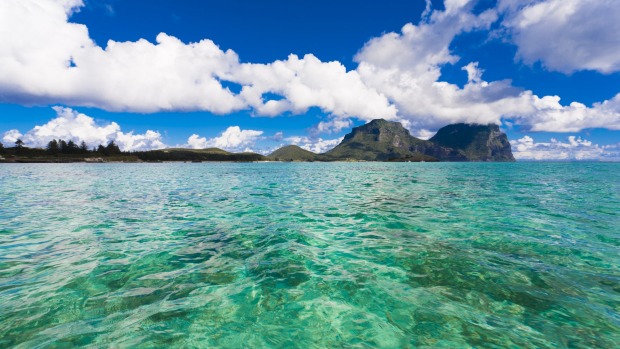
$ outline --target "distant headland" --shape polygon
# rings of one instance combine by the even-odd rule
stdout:
[[[442,127],[430,140],[424,140],[414,137],[398,122],[375,119],[366,124],[352,129],[336,147],[322,154],[317,154],[293,145],[285,146],[266,156],[252,152],[234,153],[217,148],[197,149],[173,148],[148,151],[122,152],[114,142],[89,150],[84,143],[78,145],[71,141],[55,140],[48,143],[46,149],[25,147],[18,140],[14,147],[0,147],[0,162],[43,163],[76,162],[164,162],[173,161],[196,162],[211,161],[222,162],[291,161],[299,162],[362,161],[402,162],[473,161],[491,161],[510,162],[515,161],[506,135],[500,131],[499,126],[491,124],[485,125],[459,123]]]

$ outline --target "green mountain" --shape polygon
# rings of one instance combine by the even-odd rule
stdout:
[[[325,154],[328,159],[337,160],[395,161],[464,161],[468,160],[462,152],[413,137],[400,123],[377,119],[358,127],[353,128],[352,132],[346,135],[340,144]]]
[[[230,155],[234,153],[232,153],[227,151],[219,148],[212,147],[212,148],[197,149],[183,148],[167,148],[160,151],[167,152],[189,152],[201,154],[211,154]]]
[[[278,149],[266,157],[271,160],[278,161],[315,161],[320,160],[321,156],[307,150],[303,149],[296,145],[289,145]]]
[[[510,144],[506,135],[500,131],[499,126],[491,124],[487,125],[481,125],[460,123],[446,126],[440,129],[429,141],[441,146],[456,149],[460,151],[466,156],[469,161],[515,161],[512,153]]]

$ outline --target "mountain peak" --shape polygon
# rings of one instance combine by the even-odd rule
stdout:
[[[445,147],[456,149],[464,153],[469,161],[515,161],[512,153],[510,144],[507,137],[496,124],[486,124],[488,125],[459,123],[445,126],[439,130],[429,141]]]
[[[402,125],[400,122],[390,121],[383,119],[374,119],[365,124],[367,126],[387,126],[385,125],[392,126],[397,126],[397,125],[402,127]]]
[[[395,143],[394,146],[398,147],[398,143],[402,140],[412,138],[408,130],[399,122],[388,121],[383,119],[375,119],[363,125],[353,128],[351,132],[345,136],[344,141],[347,141],[357,137],[360,140],[364,139],[363,142],[371,141],[380,142],[388,142],[394,139]],[[418,141],[420,140],[413,138]]]
[[[408,130],[399,122],[388,121],[383,119],[375,119],[362,126],[353,128],[351,133],[347,134],[339,145],[325,154],[329,157],[339,159],[348,159],[374,161],[435,161],[439,159],[462,160],[467,160],[457,152],[439,147],[429,142],[411,136]]]
[[[324,154],[316,154],[294,145],[285,146],[268,155],[270,159],[284,161],[332,161],[336,160],[395,161],[514,161],[509,142],[505,134],[501,132],[498,125],[491,124],[487,125],[467,124],[462,123],[449,125],[440,129],[434,137],[427,141],[413,137],[401,123],[380,119],[375,119],[363,125],[353,128],[351,132],[345,136],[342,142],[334,148]]]
[[[462,123],[449,125],[440,129],[436,135],[428,141],[423,140],[413,137],[401,123],[382,119],[375,119],[366,124],[352,129],[351,133],[347,134],[339,145],[325,154],[327,157],[338,159],[350,159],[374,161],[427,161],[431,160],[450,161],[514,161],[506,135],[500,131],[499,126],[492,124],[486,125],[466,124]]]
[[[383,128],[396,130],[397,129],[406,131],[408,134],[408,130],[404,128],[400,122],[393,121],[389,121],[384,119],[374,119],[365,124],[355,128],[366,129]]]

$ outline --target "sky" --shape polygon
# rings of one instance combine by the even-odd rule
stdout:
[[[620,160],[620,20],[620,0],[383,0],[300,1],[202,0],[1,0],[0,5],[0,142],[9,147],[19,138],[28,146],[43,147],[52,139],[70,139],[94,146],[114,140],[124,150],[158,149],[168,147],[217,147],[232,151],[254,151],[266,154],[286,144],[296,144],[317,153],[334,147],[351,128],[378,118],[400,122],[415,136],[427,139],[443,126],[458,122],[499,124],[508,136],[517,160]]]

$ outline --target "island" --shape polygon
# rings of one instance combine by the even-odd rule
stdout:
[[[500,129],[498,125],[491,124],[485,125],[460,123],[448,125],[442,128],[429,140],[424,140],[414,137],[401,123],[379,119],[375,119],[361,126],[353,128],[336,147],[322,154],[313,153],[296,145],[288,145],[278,149],[267,156],[251,152],[233,153],[218,148],[196,149],[174,148],[146,151],[122,152],[114,142],[89,150],[84,143],[79,146],[71,141],[67,142],[63,140],[49,142],[46,149],[28,148],[18,144],[14,147],[8,148],[0,147],[0,162],[167,162],[172,161],[195,162],[246,162],[269,161],[297,162],[366,161],[397,162],[482,161],[511,162],[515,161],[508,138]]]
[[[443,127],[428,141],[413,137],[401,123],[388,121],[381,119],[375,119],[364,125],[353,128],[351,132],[345,136],[341,143],[331,150],[323,154],[315,154],[294,145],[286,146],[277,150],[267,157],[276,161],[386,161],[407,162],[466,161],[494,161],[511,162],[515,161],[507,136],[501,132],[498,125],[454,124]]]

